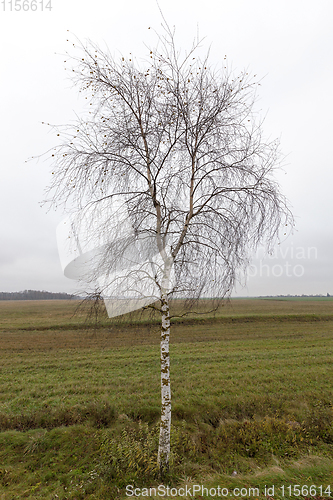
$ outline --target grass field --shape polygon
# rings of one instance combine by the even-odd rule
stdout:
[[[327,485],[333,486],[333,422],[332,408],[333,300],[233,299],[213,315],[176,319],[171,327],[171,368],[173,407],[172,452],[173,467],[168,483],[176,488],[201,484],[208,488],[260,487],[259,497],[283,498],[281,485],[314,485],[310,493],[292,494],[290,498],[328,497]],[[0,305],[1,391],[0,400],[0,499],[99,499],[126,498],[125,486],[129,483],[141,488],[157,486],[156,462],[159,410],[159,331],[157,318],[135,314],[111,321],[104,319],[94,327],[83,323],[84,311],[73,317],[76,302],[54,301],[2,301]],[[264,494],[265,486],[275,485],[274,495]],[[181,303],[176,303],[173,310],[181,311]],[[201,308],[209,308],[207,301],[202,301]],[[241,498],[256,498],[249,493]],[[201,491],[194,498],[202,498]]]

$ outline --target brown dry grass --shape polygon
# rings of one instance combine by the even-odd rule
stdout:
[[[4,351],[44,351],[62,349],[106,349],[114,347],[141,345],[154,345],[159,343],[159,323],[138,315],[128,315],[123,318],[123,324],[118,320],[108,320],[104,318],[103,322],[95,329],[93,324],[84,325],[85,314],[82,309],[75,315],[78,305],[78,301],[51,300],[53,301],[0,301],[0,349]],[[172,343],[222,341],[246,339],[253,335],[255,339],[271,337],[277,338],[282,336],[287,338],[291,335],[307,335],[316,330],[316,323],[320,322],[320,330],[328,333],[332,330],[333,314],[333,301],[292,301],[248,299],[237,299],[226,303],[214,317],[187,318],[176,322],[172,325]]]

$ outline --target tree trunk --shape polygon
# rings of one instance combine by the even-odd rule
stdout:
[[[161,352],[161,417],[158,456],[158,462],[161,480],[163,479],[169,470],[170,440],[171,418],[171,398],[170,375],[169,339],[170,335],[170,318],[168,297],[166,293],[163,293],[161,299],[162,304],[161,311],[162,316],[161,337],[161,342],[160,346]]]

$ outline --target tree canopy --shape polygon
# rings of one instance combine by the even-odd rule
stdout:
[[[148,60],[139,64],[131,55],[118,60],[92,43],[80,44],[80,55],[72,57],[72,78],[88,100],[91,110],[72,125],[58,129],[63,142],[55,151],[56,162],[53,173],[53,200],[57,203],[72,200],[80,208],[95,205],[116,195],[124,196],[135,234],[152,235],[160,252],[168,243],[177,278],[174,291],[190,296],[198,296],[203,293],[223,296],[233,288],[237,269],[248,263],[249,253],[264,237],[269,244],[274,241],[282,223],[291,223],[291,217],[285,201],[272,174],[279,165],[279,141],[265,142],[262,133],[262,123],[257,119],[254,109],[258,82],[245,71],[236,76],[230,73],[223,62],[220,70],[213,70],[207,57],[202,60],[196,56],[197,44],[183,58],[177,53],[173,33],[167,28],[156,49],[149,50]]]

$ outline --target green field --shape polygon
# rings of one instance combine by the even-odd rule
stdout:
[[[171,336],[171,368],[173,407],[172,452],[173,467],[168,483],[176,488],[198,484],[210,488],[260,487],[260,497],[265,498],[264,487],[275,485],[274,498],[283,498],[281,486],[314,485],[310,495],[304,487],[300,495],[292,494],[291,498],[328,497],[327,485],[331,485],[333,497],[333,424],[332,406],[333,300],[234,299],[206,317],[194,315],[173,320]],[[2,301],[0,305],[1,391],[0,398],[0,499],[99,499],[126,498],[125,488],[128,483],[141,488],[157,486],[156,462],[159,410],[159,336],[158,319],[145,314],[134,314],[111,321],[104,318],[96,325],[84,323],[84,310],[73,316],[77,303],[61,301]],[[182,302],[175,302],[172,309],[181,314]],[[209,301],[201,301],[200,309],[209,309]],[[250,494],[238,498],[256,498]],[[201,492],[191,498],[202,498]]]

